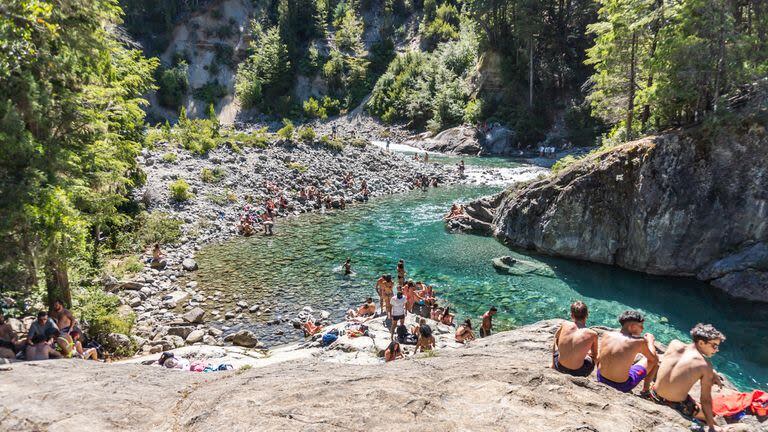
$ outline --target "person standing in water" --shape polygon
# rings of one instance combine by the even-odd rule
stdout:
[[[343,265],[344,273],[346,275],[350,275],[352,274],[351,263],[351,259],[352,258],[348,257]]]
[[[492,318],[497,312],[497,308],[493,305],[487,312],[483,314],[482,318],[482,322],[480,330],[480,334],[481,338],[483,338],[491,335],[492,327],[493,326],[492,322]]]
[[[406,273],[404,265],[404,261],[405,260],[401,259],[398,262],[397,267],[398,287],[402,287],[404,285],[405,281],[405,277]]]

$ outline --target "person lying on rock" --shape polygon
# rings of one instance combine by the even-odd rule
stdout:
[[[625,393],[631,392],[640,382],[644,380],[643,393],[647,393],[656,371],[658,360],[654,344],[655,339],[652,334],[646,333],[643,337],[644,317],[639,311],[625,311],[618,318],[621,325],[621,330],[617,332],[607,332],[602,336],[597,364],[597,377],[598,381]],[[643,357],[639,362],[635,363],[636,355],[640,353]]]
[[[472,327],[471,320],[467,319],[463,324],[458,327],[455,333],[455,338],[456,342],[461,343],[465,343],[474,340],[475,336]]]
[[[391,320],[391,336],[394,336],[394,332],[399,322],[399,324],[404,326],[406,314],[406,300],[401,287],[398,287],[397,294],[390,299],[391,308],[390,309],[388,315]]]
[[[431,327],[425,323],[424,323],[419,326],[419,333],[418,338],[415,349],[414,354],[418,352],[430,351],[435,348],[435,339],[432,333]]]
[[[555,334],[552,352],[553,358],[551,367],[559,372],[575,376],[585,377],[590,375],[595,367],[593,358],[597,358],[598,350],[598,336],[596,332],[586,327],[586,320],[588,316],[588,308],[583,302],[577,301],[571,304],[570,310],[572,322],[562,323]]]
[[[28,361],[33,361],[53,359],[57,359],[61,358],[61,354],[56,351],[51,345],[53,342],[52,337],[47,337],[43,334],[35,334],[26,347],[25,354],[25,359]]]
[[[72,331],[71,330],[70,335],[74,343],[74,349],[75,351],[74,356],[85,360],[89,359],[94,360],[98,360],[98,353],[96,348],[92,348],[84,349],[80,340],[81,334],[79,330],[76,329]]]
[[[359,307],[356,311],[352,309],[349,309],[346,314],[348,319],[360,317],[372,317],[376,312],[376,305],[370,296],[363,305]]]
[[[323,330],[323,327],[315,324],[315,323],[310,320],[307,320],[303,325],[304,336],[307,337],[313,336]]]
[[[714,383],[722,387],[722,382],[710,363],[708,359],[718,352],[720,345],[726,340],[725,336],[712,325],[699,323],[690,332],[693,341],[690,345],[675,339],[670,342],[660,364],[655,382],[650,392],[650,399],[657,403],[669,406],[686,416],[706,421],[710,432],[722,430],[714,424],[711,391]],[[690,390],[697,381],[701,383],[700,394],[700,405],[689,394]]]
[[[444,220],[450,220],[462,218],[464,215],[464,209],[462,205],[455,203],[453,203],[449,212],[445,217],[444,215]]]
[[[404,358],[404,356],[399,343],[393,340],[386,349],[384,353],[385,361],[388,362]]]
[[[380,298],[380,305],[382,313],[386,312],[389,313],[391,309],[391,305],[390,301],[392,297],[393,293],[393,288],[394,284],[391,275],[384,274],[377,280],[376,285],[376,290]]]
[[[482,322],[480,330],[480,337],[483,338],[491,335],[493,325],[492,322],[492,317],[497,313],[497,309],[495,306],[491,306],[487,312],[482,315]]]
[[[68,334],[70,330],[74,328],[77,322],[72,313],[64,307],[62,300],[58,299],[54,301],[53,308],[49,315],[53,319],[55,320],[57,326],[61,333]]]
[[[2,312],[0,312],[0,358],[15,358],[16,353],[21,349],[21,344],[19,344],[17,335],[9,323],[7,323]]]

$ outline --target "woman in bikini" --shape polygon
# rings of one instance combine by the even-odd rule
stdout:
[[[463,324],[459,326],[455,334],[455,338],[456,342],[461,343],[465,343],[474,340],[475,336],[472,330],[472,327],[470,319],[467,319]]]

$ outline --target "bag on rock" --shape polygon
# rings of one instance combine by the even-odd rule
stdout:
[[[327,347],[338,339],[338,335],[329,332],[322,336],[322,346]]]

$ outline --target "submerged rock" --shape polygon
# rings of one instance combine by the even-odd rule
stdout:
[[[235,345],[251,348],[257,346],[258,340],[254,333],[248,330],[241,330],[233,335],[232,339],[232,343]]]

